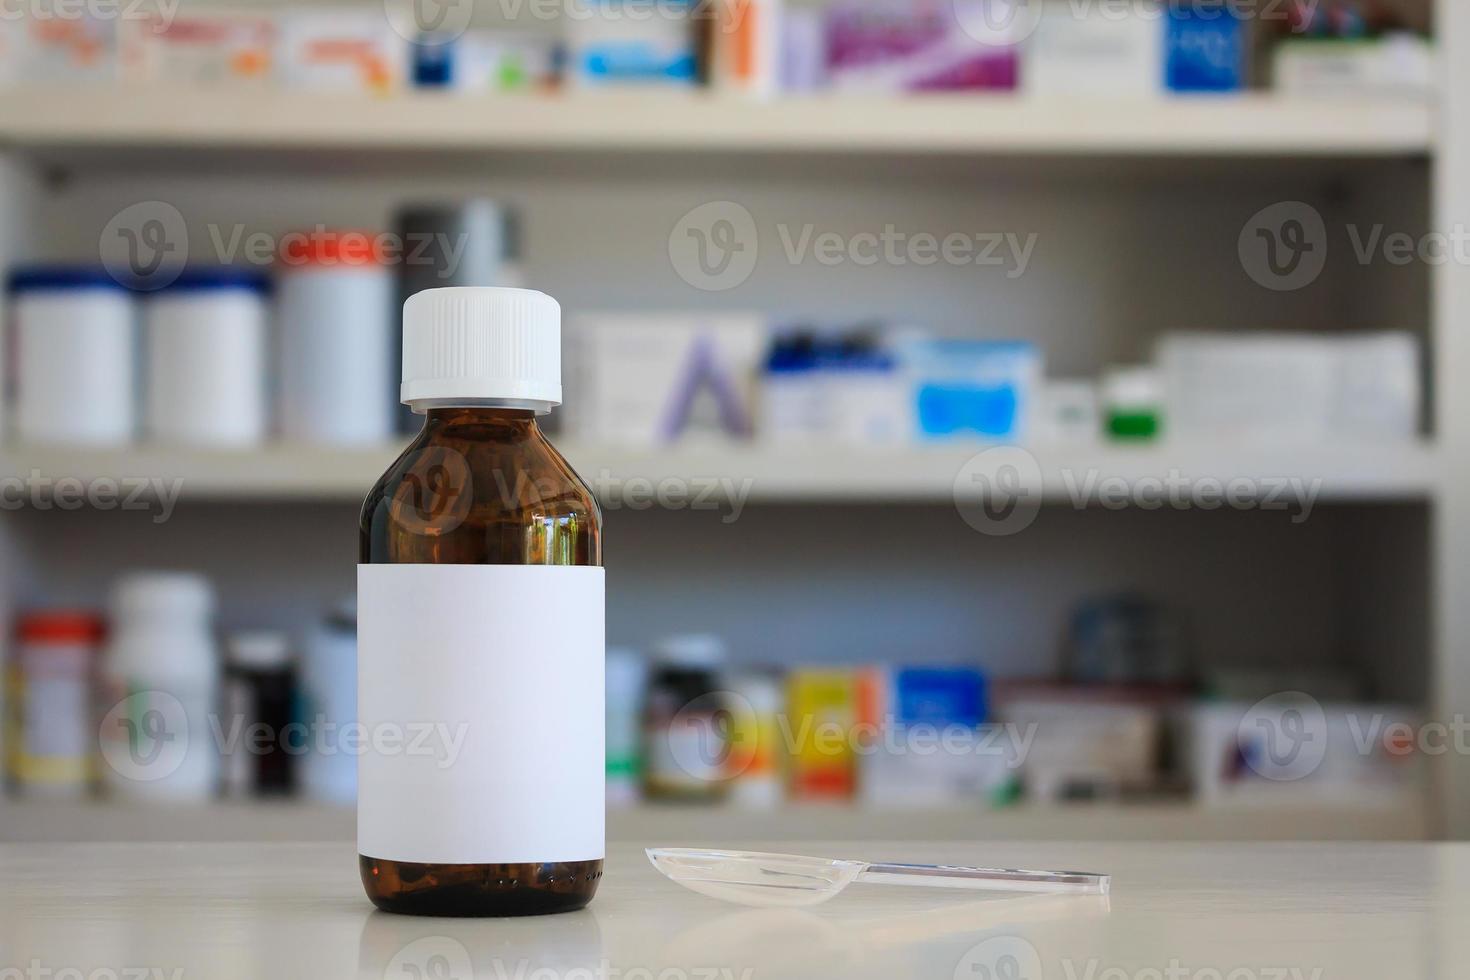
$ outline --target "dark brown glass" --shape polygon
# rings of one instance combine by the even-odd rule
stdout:
[[[601,565],[601,517],[593,494],[544,436],[530,411],[465,407],[429,410],[423,430],[366,497],[360,522],[360,562],[367,563]],[[507,916],[564,912],[584,907],[595,895],[602,873],[603,861],[515,864],[417,864],[360,855],[360,872],[367,894],[377,907],[394,913],[445,916]]]

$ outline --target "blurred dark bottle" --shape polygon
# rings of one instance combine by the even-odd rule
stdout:
[[[271,630],[236,633],[228,639],[224,689],[224,716],[222,734],[225,740],[222,771],[224,795],[232,798],[287,795],[295,789],[295,758],[307,749],[308,730],[293,731],[296,678],[287,636]]]
[[[521,264],[520,225],[516,211],[496,201],[479,197],[456,202],[415,204],[402,207],[395,214],[395,228],[402,245],[402,260],[399,267],[397,307],[393,318],[397,322],[403,303],[412,294],[427,289],[452,286],[524,286]],[[397,422],[398,431],[415,435],[423,425],[406,406],[400,406]],[[401,367],[401,332],[393,331],[393,363]],[[396,388],[390,393],[393,405],[401,402]]]

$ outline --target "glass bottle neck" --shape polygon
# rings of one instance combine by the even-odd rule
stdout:
[[[461,436],[473,439],[509,442],[538,438],[540,434],[535,412],[529,409],[475,406],[454,406],[429,409],[425,414],[424,433],[430,435]]]

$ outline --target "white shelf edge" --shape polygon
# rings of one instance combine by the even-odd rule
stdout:
[[[21,147],[309,149],[608,151],[865,152],[919,156],[943,154],[1241,156],[1388,156],[1428,154],[1436,144],[1437,114],[1427,101],[1411,99],[1300,99],[1259,92],[1225,96],[1161,96],[1145,100],[1036,99],[1017,94],[940,94],[908,97],[843,95],[792,97],[764,103],[693,93],[613,93],[473,97],[409,92],[387,97],[282,91],[168,90],[122,86],[105,89],[59,86],[9,89],[0,100],[0,142]]]
[[[789,805],[765,811],[718,807],[641,805],[607,810],[608,840],[687,842],[763,840],[1128,840],[1422,840],[1430,836],[1423,801],[1414,796],[1370,805],[1293,804],[1219,807],[1183,802],[1028,805],[999,809],[870,809],[855,805]],[[11,800],[0,803],[0,842],[119,841],[350,841],[355,833],[354,808],[306,802],[228,802],[160,807],[101,802],[56,802]]]
[[[775,449],[751,446],[620,449],[557,441],[567,459],[602,499],[630,503],[658,493],[662,484],[682,494],[702,493],[712,500],[819,502],[946,501],[976,499],[987,483],[1052,504],[1088,505],[1115,502],[1120,487],[1151,500],[1173,484],[1190,500],[1207,499],[1235,481],[1245,499],[1308,492],[1319,501],[1432,500],[1442,491],[1441,454],[1433,444],[1251,447],[1154,445],[1133,447],[1106,444],[1031,448],[1025,452],[972,445],[881,452]],[[34,483],[68,477],[88,483],[97,479],[181,481],[182,499],[241,500],[302,499],[361,500],[402,447],[350,451],[283,445],[257,451],[213,452],[147,447],[125,450],[93,451],[12,447],[0,452],[0,480]]]

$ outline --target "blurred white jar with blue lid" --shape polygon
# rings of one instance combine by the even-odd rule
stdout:
[[[125,445],[134,437],[136,367],[133,293],[101,267],[71,266],[38,266],[14,270],[8,286],[12,297],[16,367],[16,434],[22,442],[37,445],[104,447]]]
[[[269,280],[253,270],[226,267],[187,270],[167,288],[148,295],[144,303],[145,369],[145,431],[158,442],[241,449],[262,443],[267,433],[266,360],[269,314]]]

